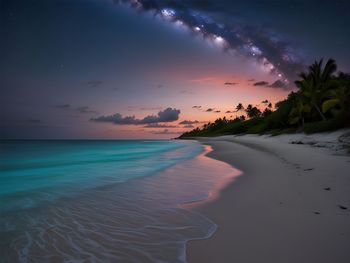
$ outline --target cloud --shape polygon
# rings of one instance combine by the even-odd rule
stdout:
[[[136,119],[135,116],[128,116],[124,117],[119,113],[117,113],[113,115],[101,116],[96,118],[92,118],[89,120],[96,122],[106,122],[121,125],[137,125],[152,124],[166,122],[171,122],[175,121],[179,119],[180,111],[180,110],[174,108],[174,109],[169,107],[163,111],[159,111],[157,115],[149,115],[145,117],[142,119]]]
[[[174,131],[167,130],[169,129],[165,129],[161,131],[153,131],[150,133],[157,134],[165,134],[169,135],[182,134],[183,132],[184,131],[179,132],[181,131],[178,132]]]
[[[285,89],[289,89],[288,85],[284,82],[280,80],[277,80],[270,85],[267,87],[278,88]]]
[[[190,124],[186,125],[185,124],[184,128],[194,128],[194,126]]]
[[[57,105],[52,106],[59,109],[68,109],[72,106],[69,104],[59,104]]]
[[[179,123],[180,124],[185,125],[196,124],[200,122],[197,120],[192,121],[190,120],[185,120]]]
[[[92,113],[97,114],[98,112],[94,110],[93,110],[88,106],[82,106],[74,108],[73,107],[72,105],[68,104],[60,104],[52,106],[58,109],[73,111],[84,114],[88,113]]]
[[[224,113],[236,113],[233,111],[227,111]]]
[[[103,81],[97,80],[92,80],[88,82],[88,86],[91,88],[95,88],[101,86],[103,83]]]
[[[201,106],[197,105],[196,105],[191,108],[197,109],[201,109]]]
[[[249,82],[254,82],[256,80],[253,78],[246,80]]]
[[[159,111],[157,115],[158,116],[148,116],[143,119],[146,123],[165,122],[170,122],[175,121],[179,119],[180,110],[176,109],[168,108],[163,111]]]
[[[218,113],[222,112],[219,110],[215,110],[215,108],[209,108],[204,112],[209,112]]]
[[[90,121],[99,122],[106,122],[122,125],[128,125],[143,124],[147,124],[145,123],[141,123],[141,120],[136,119],[135,116],[131,116],[123,117],[121,114],[117,113],[113,115],[102,116],[95,118],[91,118]]]
[[[92,113],[97,114],[98,112],[94,110],[90,109],[90,107],[88,106],[80,106],[82,107],[77,107],[75,110],[80,113],[85,113],[83,114],[88,113]]]
[[[270,84],[268,82],[264,81],[260,81],[256,82],[252,85],[257,86],[267,86]]]
[[[178,128],[179,126],[172,125],[168,125],[164,124],[154,123],[155,124],[151,123],[153,124],[148,124],[145,126],[142,127],[147,128]]]
[[[239,83],[233,82],[225,82],[224,85],[229,85],[234,86],[232,85],[236,85]]]

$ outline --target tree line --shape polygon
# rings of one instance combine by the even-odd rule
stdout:
[[[276,103],[275,107],[267,100],[261,101],[265,108],[263,111],[249,103],[245,108],[241,102],[234,108],[237,115],[235,119],[219,118],[212,122],[206,123],[203,127],[194,129],[181,135],[179,138],[203,136],[215,136],[228,134],[251,133],[256,133],[260,134],[267,133],[276,134],[292,132],[303,132],[310,133],[328,131],[350,126],[350,75],[342,72],[337,72],[337,66],[335,60],[330,59],[324,64],[322,58],[308,67],[307,71],[303,72],[299,75],[299,79],[294,82],[298,90],[291,92],[285,100]]]

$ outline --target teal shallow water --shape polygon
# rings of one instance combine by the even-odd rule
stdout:
[[[183,141],[11,141],[1,143],[0,187],[0,246],[1,262],[185,262],[185,245],[188,240],[208,237],[216,230],[215,223],[201,215],[179,207],[180,204],[205,199],[219,180],[235,173],[228,165],[203,156],[203,146],[197,142]]]
[[[0,144],[1,153],[0,170],[0,211],[5,211],[13,209],[29,208],[55,199],[61,196],[76,194],[83,189],[112,184],[118,182],[124,182],[133,178],[151,175],[180,161],[191,158],[201,152],[201,146],[173,141],[5,141]],[[171,155],[175,151],[179,152]]]

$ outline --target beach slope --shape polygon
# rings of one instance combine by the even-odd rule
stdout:
[[[210,239],[189,241],[187,249],[187,257],[189,263],[221,262],[229,262],[246,263],[250,262],[307,263],[327,263],[331,262],[344,263],[350,263],[350,158],[346,155],[336,155],[328,150],[301,144],[301,142],[291,143],[287,140],[276,137],[247,136],[225,136],[200,140],[205,144],[211,145],[214,149],[208,156],[226,162],[243,171],[242,175],[222,190],[220,197],[213,201],[193,208],[213,220],[219,226],[216,232]]]

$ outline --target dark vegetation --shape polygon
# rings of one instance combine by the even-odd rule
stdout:
[[[180,138],[204,136],[213,136],[244,133],[259,134],[269,133],[275,135],[285,133],[301,132],[310,133],[328,131],[350,126],[350,74],[340,73],[336,74],[337,67],[334,60],[329,59],[324,66],[322,60],[316,62],[309,67],[307,72],[304,72],[299,75],[300,79],[294,82],[298,90],[295,92],[291,92],[285,100],[276,103],[274,111],[272,105],[269,101],[265,100],[261,103],[266,106],[264,111],[250,104],[245,107],[240,103],[236,106],[235,112],[241,116],[231,120],[225,118],[220,118],[211,123],[207,123],[201,128],[197,128],[181,135]]]

